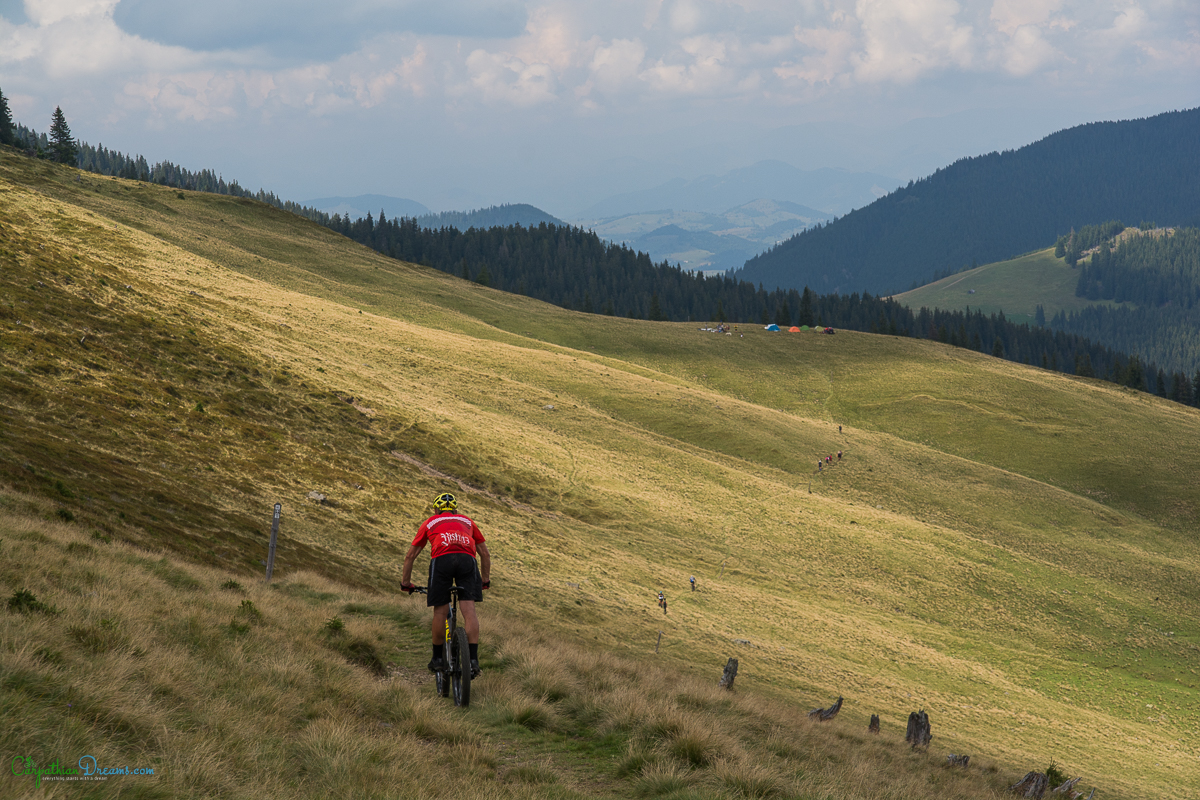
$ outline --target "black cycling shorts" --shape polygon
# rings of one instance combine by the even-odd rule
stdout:
[[[473,556],[463,553],[452,553],[431,559],[427,593],[427,606],[432,607],[450,604],[450,587],[455,584],[463,589],[459,595],[459,600],[482,601],[482,579]]]

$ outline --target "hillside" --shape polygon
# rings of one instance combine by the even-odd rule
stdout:
[[[807,231],[748,261],[737,277],[771,287],[809,287],[818,293],[866,291],[875,294],[890,294],[929,280],[938,271],[957,270],[966,264],[995,262],[1035,250],[1076,228],[1105,219],[1153,220],[1162,225],[1195,224],[1200,217],[1200,185],[1192,178],[1200,169],[1200,108],[1129,121],[1093,123],[1064,130],[1017,150],[963,159],[820,228]]]
[[[1150,798],[1200,785],[1198,657],[1200,589],[1198,412],[1153,397],[914,339],[841,332],[836,336],[702,333],[695,326],[580,315],[381,256],[305,220],[253,201],[93,176],[4,153],[0,155],[0,470],[6,515],[0,537],[6,560],[0,595],[27,589],[62,615],[5,614],[5,642],[50,641],[47,646],[5,645],[0,698],[23,722],[0,734],[6,752],[68,757],[64,742],[164,764],[182,794],[318,795],[357,770],[337,739],[377,720],[447,745],[471,764],[474,796],[529,796],[506,759],[572,780],[536,790],[547,796],[694,796],[985,797],[1052,760],[1108,797]],[[433,495],[450,486],[487,533],[496,564],[483,622],[490,673],[479,685],[482,734],[416,727],[405,708],[431,700],[426,686],[383,703],[380,687],[314,653],[318,621],[374,608],[346,624],[403,668],[423,664],[421,624],[395,608],[398,561]],[[128,712],[114,687],[149,673],[100,653],[113,626],[166,676]],[[136,616],[196,587],[206,588],[174,630],[206,664],[203,681],[169,639]],[[307,616],[258,585],[272,503],[284,505],[278,591],[313,604]],[[386,765],[412,743],[372,726],[378,782],[345,784],[412,796]],[[193,696],[189,685],[227,686],[229,656],[272,688],[238,706],[227,695]],[[511,655],[531,639],[566,642],[569,678]],[[270,718],[260,755],[238,761],[238,717],[259,706]],[[736,708],[690,687],[692,678],[712,686],[728,656],[741,659]],[[909,753],[899,732],[916,709],[928,710],[936,739],[928,756]],[[731,764],[772,774],[776,784],[714,789]],[[230,578],[245,586],[266,627],[254,628],[238,599],[211,591]],[[841,695],[847,706],[824,735],[801,717]],[[974,755],[965,785],[939,764],[959,751]],[[688,750],[684,722],[716,736]],[[579,725],[608,750],[580,752]],[[878,744],[864,733],[870,713],[885,720]],[[582,651],[608,666],[602,678],[584,669]],[[828,783],[832,763],[852,758],[857,766]],[[55,520],[33,533],[12,514]],[[582,700],[601,685],[625,698]],[[844,458],[817,472],[814,459],[841,451]],[[660,588],[671,598],[669,616],[653,606]],[[73,717],[71,696],[96,713]],[[116,560],[131,583],[108,580]],[[888,780],[918,767],[925,780]],[[650,710],[629,703],[648,694],[659,704]],[[189,735],[158,738],[160,723]],[[224,718],[188,709],[229,707]],[[296,641],[300,656],[269,646]]]
[[[1011,322],[1037,323],[1037,306],[1042,306],[1042,324],[1054,330],[1086,337],[1157,365],[1178,384],[1185,375],[1196,398],[1193,376],[1200,378],[1200,231],[1194,228],[1127,228],[1116,223],[1109,235],[1085,251],[1082,258],[1060,246],[959,273],[894,297],[897,301],[911,307],[978,310],[988,314],[1003,311]],[[1081,232],[1097,231],[1097,226],[1085,226]],[[1056,250],[1063,250],[1063,257],[1055,257]]]
[[[989,314],[1001,312],[1011,321],[1031,324],[1035,323],[1037,306],[1042,305],[1047,320],[1061,311],[1079,311],[1093,303],[1074,294],[1080,273],[1056,256],[1052,247],[957,273],[911,290],[894,295],[897,301],[911,308],[921,307],[960,310],[968,308]]]

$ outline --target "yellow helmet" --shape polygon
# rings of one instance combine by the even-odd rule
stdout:
[[[433,504],[435,509],[440,512],[455,511],[457,507],[457,502],[455,496],[449,493],[442,493],[436,497]]]

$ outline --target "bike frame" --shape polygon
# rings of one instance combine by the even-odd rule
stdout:
[[[465,628],[460,630],[457,623],[460,586],[451,586],[450,591],[450,602],[445,625],[444,653],[443,658],[446,668],[435,673],[437,693],[444,698],[453,694],[456,705],[464,707],[469,704],[470,686],[472,676],[469,658],[459,647],[467,648]],[[427,587],[414,587],[415,592],[427,594]]]

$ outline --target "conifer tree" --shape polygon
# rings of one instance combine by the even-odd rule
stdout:
[[[78,155],[78,146],[73,137],[60,107],[56,107],[52,120],[50,131],[51,145],[50,149],[53,160],[63,164],[75,165]]]
[[[16,146],[16,142],[13,121],[7,100],[0,90],[0,145]]]
[[[660,303],[658,292],[653,292],[651,299],[648,319],[654,321],[666,321],[667,317],[663,312]]]
[[[813,294],[807,285],[805,286],[801,300],[798,324],[801,326],[807,326],[811,327],[814,323],[812,306],[813,304]]]

